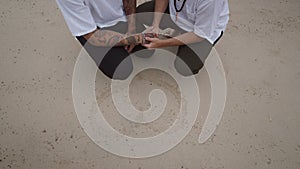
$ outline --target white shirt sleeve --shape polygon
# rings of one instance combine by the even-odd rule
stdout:
[[[222,10],[222,5],[219,4],[223,4],[218,2],[220,0],[212,0],[202,1],[200,4],[199,0],[198,1],[199,5],[197,10],[196,12],[196,16],[194,28],[194,33],[201,37],[206,39],[210,41],[210,43],[214,43],[211,39],[211,38],[213,35],[218,23],[218,18]]]
[[[58,5],[73,36],[80,36],[84,35],[93,31],[97,28],[97,26],[92,16],[91,11],[88,6],[85,5],[83,0],[56,0]]]

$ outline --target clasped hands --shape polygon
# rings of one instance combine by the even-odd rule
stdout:
[[[153,49],[160,48],[168,46],[168,41],[167,43],[166,39],[171,38],[174,33],[175,30],[168,28],[164,30],[160,30],[159,27],[151,26],[144,31],[144,32],[137,34],[131,34],[131,35],[128,33],[125,35],[130,36],[134,36],[139,38],[136,38],[141,40],[138,40],[138,44],[140,44],[148,49]],[[136,44],[132,44],[127,46],[124,48],[130,53]]]

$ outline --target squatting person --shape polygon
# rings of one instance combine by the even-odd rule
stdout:
[[[137,51],[146,48],[140,45],[144,39],[140,33],[136,34],[137,25],[136,24],[135,17],[130,14],[134,14],[136,9],[136,0],[57,0],[57,3],[73,36],[75,36],[93,59],[99,68],[107,77],[117,79],[126,79],[133,70],[131,57],[128,57],[131,52]]]
[[[185,76],[197,74],[202,67],[204,62],[209,54],[212,48],[221,37],[225,29],[229,19],[229,12],[227,0],[155,0],[144,3],[137,8],[137,13],[154,12],[156,14],[145,15],[149,18],[142,17],[137,20],[142,21],[147,25],[150,25],[147,31],[155,34],[159,34],[159,29],[172,28],[181,33],[180,35],[167,39],[163,39],[146,37],[146,40],[151,42],[143,46],[150,48],[159,48],[171,46],[178,46],[177,58],[176,59],[174,65],[177,71],[181,74]]]

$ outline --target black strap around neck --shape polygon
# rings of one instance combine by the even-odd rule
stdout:
[[[182,6],[181,6],[179,10],[177,7],[177,1],[180,1],[178,0],[174,0],[174,5],[176,12],[181,12],[186,2],[186,0],[183,0]]]

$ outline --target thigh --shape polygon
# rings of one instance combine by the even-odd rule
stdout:
[[[133,67],[132,60],[128,53],[124,48],[125,47],[113,47],[106,53],[99,66],[99,68],[104,74],[110,78],[115,79],[126,79],[131,73],[133,69]]]
[[[177,54],[177,58],[175,60],[175,66],[178,72],[184,75],[197,74],[199,71],[204,65],[204,63],[208,56],[213,46],[209,41],[205,40],[201,41],[202,42],[192,44],[179,46]]]
[[[77,38],[83,46],[87,52],[94,61],[95,63],[104,74],[110,78],[117,79],[125,79],[129,76],[133,69],[132,62],[131,57],[130,59],[128,52],[123,48],[125,47],[99,47],[91,45],[90,43],[86,41],[84,37],[80,36],[82,37],[77,37]]]

